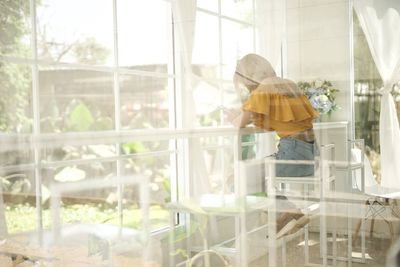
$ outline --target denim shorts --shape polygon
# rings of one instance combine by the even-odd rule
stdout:
[[[278,148],[278,151],[274,157],[278,160],[314,160],[315,156],[319,154],[318,148],[315,143],[310,143],[296,139],[292,138],[281,138]],[[277,163],[275,167],[277,177],[297,177],[310,176],[314,175],[314,164],[289,164]]]

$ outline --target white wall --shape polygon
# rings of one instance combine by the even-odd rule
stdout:
[[[287,12],[286,20],[287,26],[287,76],[291,79],[298,81],[308,81],[319,78],[331,81],[340,91],[337,97],[341,110],[333,113],[331,119],[332,121],[351,120],[351,65],[352,56],[351,49],[351,43],[350,10],[349,0],[287,0],[286,8]]]

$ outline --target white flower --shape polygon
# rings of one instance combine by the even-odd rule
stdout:
[[[312,106],[320,112],[325,114],[325,113],[329,112],[333,105],[332,103],[326,95],[313,95],[310,100]]]
[[[323,81],[318,79],[316,80],[315,81],[315,87],[319,88],[320,87],[323,85]]]

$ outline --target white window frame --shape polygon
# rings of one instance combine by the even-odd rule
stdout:
[[[113,6],[113,28],[114,62],[113,67],[103,66],[91,66],[69,63],[62,63],[52,64],[53,66],[105,72],[114,74],[113,90],[114,88],[115,122],[114,131],[51,134],[41,132],[40,122],[39,65],[46,65],[50,63],[39,59],[37,51],[37,38],[36,0],[30,0],[31,22],[32,32],[30,36],[32,59],[4,56],[0,58],[3,61],[16,64],[24,64],[32,68],[32,113],[33,125],[31,134],[10,134],[0,133],[0,153],[15,149],[16,145],[20,147],[32,147],[32,163],[0,167],[0,174],[12,170],[32,170],[34,174],[36,197],[36,208],[38,240],[42,242],[43,231],[42,194],[42,179],[41,174],[42,168],[60,166],[64,166],[68,164],[80,164],[98,161],[111,161],[116,162],[116,168],[117,178],[121,176],[122,164],[122,159],[133,156],[122,155],[119,148],[122,142],[132,140],[174,140],[169,150],[153,152],[154,155],[171,155],[171,191],[172,200],[178,199],[178,187],[180,194],[188,190],[188,178],[185,174],[188,168],[188,159],[184,158],[185,153],[180,152],[187,150],[188,144],[185,140],[194,134],[198,134],[207,136],[212,135],[226,136],[233,134],[232,130],[222,126],[211,129],[201,129],[196,132],[179,128],[181,115],[177,109],[179,92],[176,73],[159,73],[127,69],[119,66],[118,57],[118,27],[117,0],[112,0]],[[122,130],[120,120],[120,97],[119,78],[120,74],[129,74],[163,78],[167,78],[169,82],[174,81],[174,85],[169,93],[169,100],[170,106],[169,113],[170,129],[148,130]],[[107,143],[116,145],[117,156],[109,158],[89,159],[46,163],[42,162],[41,153],[42,147],[53,147],[67,143],[72,145],[101,144]],[[231,84],[232,80],[222,80],[222,33],[222,20],[228,20],[249,26],[247,22],[223,15],[221,9],[221,0],[218,0],[218,13],[197,7],[196,12],[203,12],[218,18],[219,35],[219,75],[218,83],[221,89],[224,84]],[[175,31],[172,27],[170,33],[171,53],[168,63],[168,68],[177,69],[180,59],[176,58],[173,35]],[[254,17],[253,25],[253,47],[256,52],[255,0],[252,0]],[[122,202],[118,202],[119,222],[122,226]],[[218,148],[223,148],[222,136]],[[119,193],[123,192],[122,184],[118,189]],[[221,91],[221,104],[223,99],[223,89]],[[221,112],[221,124],[223,124],[223,117]],[[170,26],[172,24],[172,13]]]

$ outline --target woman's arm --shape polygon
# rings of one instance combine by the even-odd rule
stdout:
[[[245,128],[249,123],[250,125],[251,119],[251,112],[249,111],[244,111],[242,114],[240,123],[239,127],[241,128]]]
[[[228,109],[230,110],[225,110],[225,115],[228,121],[229,121],[236,127],[241,128],[245,128],[249,123],[250,125],[251,121],[252,113],[249,111],[244,111],[244,112],[239,109]]]

